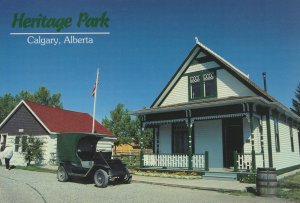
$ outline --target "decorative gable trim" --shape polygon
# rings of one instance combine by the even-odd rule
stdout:
[[[168,96],[180,79],[185,73],[198,54],[200,54],[200,51],[204,53],[204,55],[196,59],[197,60],[202,63],[205,62],[213,61],[220,65],[220,68],[224,68],[226,70],[231,74],[243,84],[256,94],[263,97],[269,101],[277,102],[276,100],[264,91],[249,79],[249,75],[244,73],[226,60],[201,43],[196,39],[196,44],[188,55],[184,61],[180,66],[162,91],[152,104],[150,108],[159,107],[164,101]]]

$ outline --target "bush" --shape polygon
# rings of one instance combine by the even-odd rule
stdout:
[[[254,173],[238,173],[237,176],[237,180],[242,183],[250,183],[255,184],[256,182],[256,174]]]
[[[44,143],[41,139],[35,137],[31,137],[31,135],[25,142],[24,140],[23,147],[23,154],[24,158],[27,163],[27,165],[30,165],[33,160],[35,163],[40,162],[43,160],[43,154],[42,147]]]

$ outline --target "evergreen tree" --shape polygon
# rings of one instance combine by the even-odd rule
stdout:
[[[110,112],[110,118],[105,117],[102,121],[102,124],[107,128],[117,137],[117,141],[115,143],[116,146],[122,144],[129,144],[134,143],[138,145],[139,145],[141,140],[140,129],[140,121],[141,123],[140,117],[135,118],[137,119],[132,119],[128,111],[123,104],[118,104],[114,110]],[[148,148],[152,146],[152,129],[147,129],[149,130],[145,130],[143,136],[144,136],[144,140],[143,141],[144,147]]]
[[[295,95],[295,99],[292,99],[292,102],[293,106],[292,111],[295,112],[299,117],[300,115],[300,83],[299,83],[296,90]]]
[[[18,94],[14,96],[12,94],[8,93],[2,96],[0,96],[0,124],[5,118],[12,110],[21,100],[26,100],[38,103],[45,105],[56,106],[56,107],[63,108],[63,106],[61,100],[61,94],[59,93],[53,94],[51,95],[49,90],[46,87],[42,86],[33,94],[26,90],[23,90]]]

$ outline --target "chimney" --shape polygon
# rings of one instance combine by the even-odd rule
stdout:
[[[264,91],[267,92],[267,88],[266,79],[266,72],[264,72],[262,73],[264,85]]]

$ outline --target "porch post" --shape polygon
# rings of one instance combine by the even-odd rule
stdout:
[[[142,116],[142,119],[140,129],[140,137],[141,135],[140,144],[141,149],[140,152],[140,168],[143,168],[144,166],[144,121],[143,123],[144,118]]]
[[[192,132],[193,122],[191,120],[191,110],[187,110],[186,112],[188,119],[187,123],[188,127],[188,141],[189,145],[188,158],[188,169],[191,170],[193,169],[192,156],[193,158],[193,150],[191,149],[193,149],[192,145],[193,147]]]
[[[251,150],[252,158],[252,171],[254,172],[256,169],[256,162],[255,155],[254,140],[254,131],[253,116],[253,104],[250,104],[250,126],[251,136],[251,140],[252,152]]]
[[[273,163],[272,150],[271,133],[270,118],[270,111],[268,107],[266,115],[267,130],[267,134],[268,150],[269,166],[271,168],[273,167]]]

